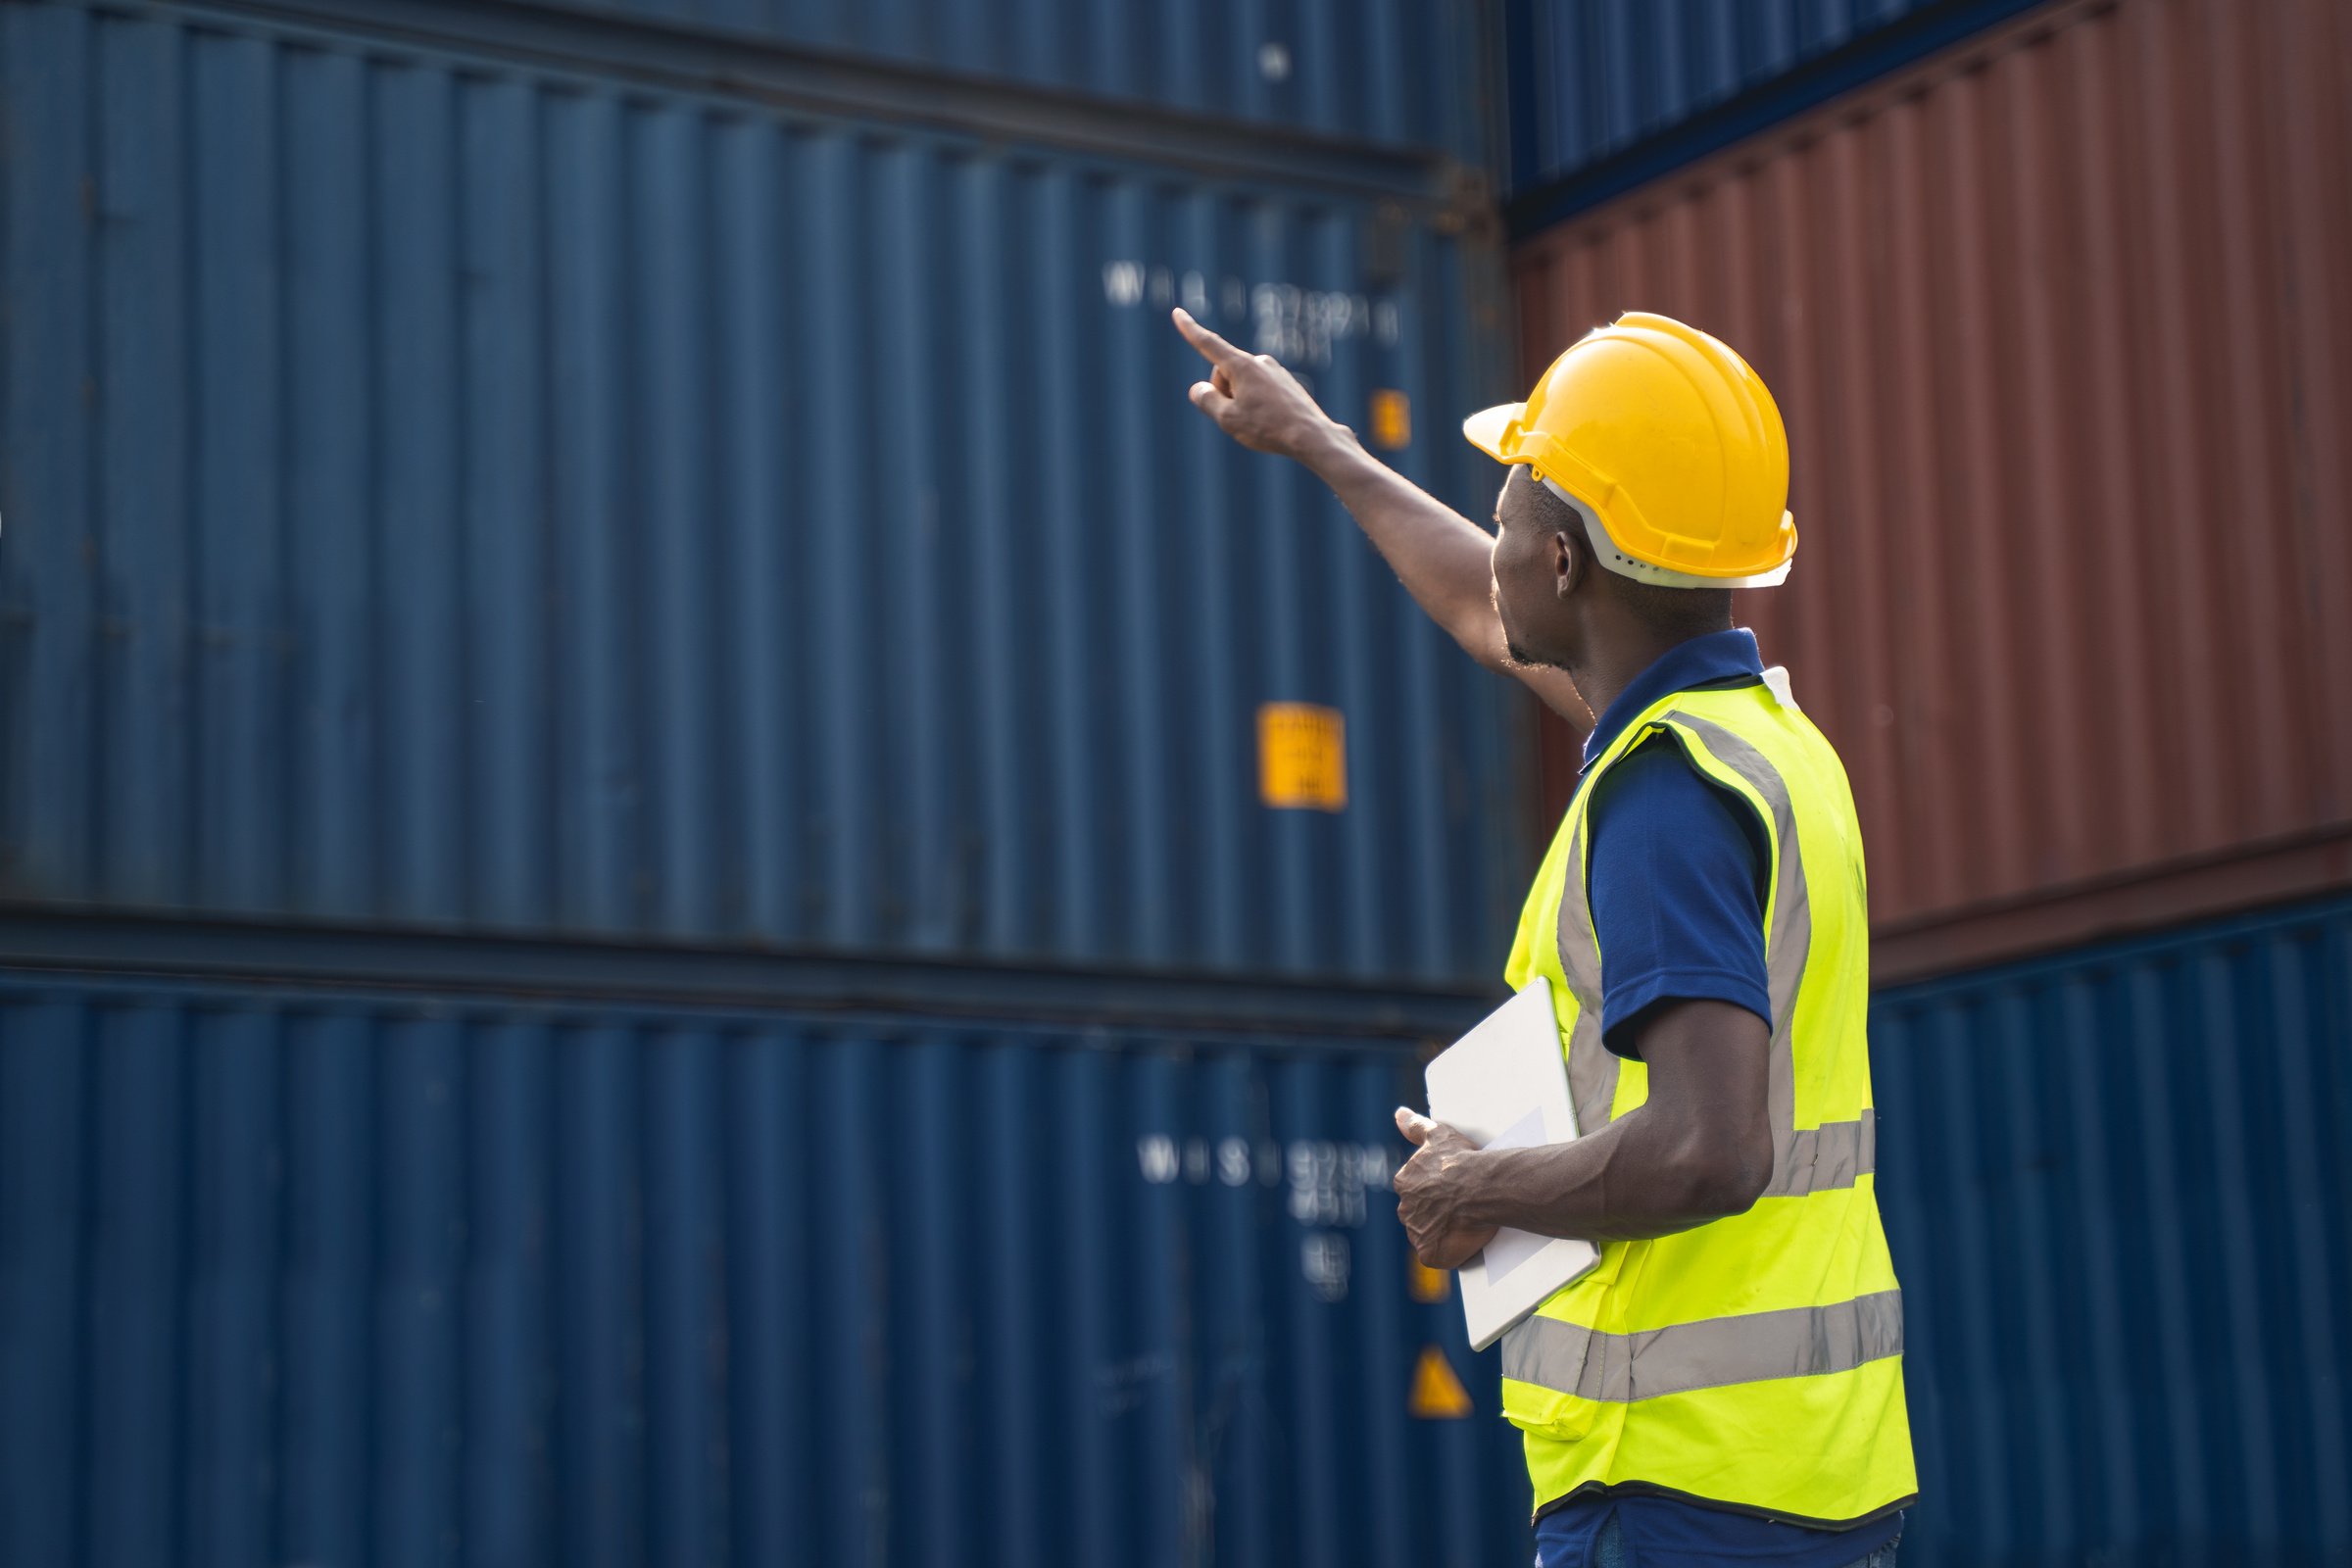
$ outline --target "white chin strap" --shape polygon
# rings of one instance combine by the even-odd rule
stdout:
[[[1792,563],[1785,563],[1769,571],[1741,577],[1712,577],[1678,571],[1635,559],[1621,549],[1596,512],[1546,476],[1540,481],[1545,489],[1583,516],[1595,554],[1604,567],[1630,579],[1661,587],[1738,589],[1779,586],[1788,576]]]

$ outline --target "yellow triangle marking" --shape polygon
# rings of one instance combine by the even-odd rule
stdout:
[[[1469,1416],[1473,1410],[1473,1402],[1441,1348],[1432,1344],[1422,1351],[1414,1373],[1408,1400],[1408,1411],[1414,1417],[1428,1419],[1457,1419]]]
[[[1437,1302],[1445,1300],[1448,1295],[1451,1276],[1446,1271],[1427,1267],[1414,1258],[1409,1261],[1410,1276],[1409,1289],[1413,1299],[1423,1302]]]

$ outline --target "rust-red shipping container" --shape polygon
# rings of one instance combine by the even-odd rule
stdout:
[[[1894,979],[2352,882],[2352,10],[2337,0],[2113,0],[2052,7],[1524,243],[1514,263],[1529,376],[1582,331],[1627,308],[1664,310],[1711,327],[1746,354],[1778,394],[1793,442],[1792,500],[1804,543],[1786,588],[1743,596],[1742,612],[1846,760],[1869,837],[1880,976]],[[1572,746],[1547,735],[1547,806],[1573,783]]]

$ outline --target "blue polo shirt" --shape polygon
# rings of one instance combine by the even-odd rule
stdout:
[[[1644,740],[1598,781],[1590,813],[1589,895],[1600,953],[1603,1041],[1614,1054],[1637,1058],[1643,1016],[1667,1003],[1706,998],[1743,1007],[1771,1022],[1762,921],[1769,852],[1762,825],[1744,800],[1703,779],[1670,737]],[[1629,1568],[1847,1568],[1901,1534],[1900,1512],[1848,1531],[1822,1531],[1675,1498],[1619,1494],[1556,1504],[1537,1522],[1541,1568],[1592,1568],[1595,1541],[1613,1521]],[[1753,634],[1737,628],[1692,639],[1669,651],[1636,677],[1600,715],[1584,749],[1587,767],[1646,709],[1674,692],[1759,683],[1764,670]]]

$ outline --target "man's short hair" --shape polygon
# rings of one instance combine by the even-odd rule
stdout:
[[[1601,563],[1583,513],[1538,482],[1530,485],[1551,526],[1580,540],[1595,571],[1607,580],[1608,588],[1652,630],[1682,641],[1733,626],[1732,590],[1660,586],[1610,571]]]

